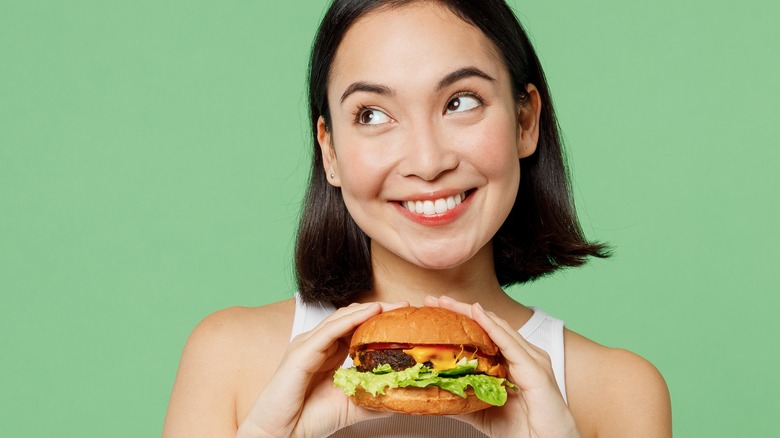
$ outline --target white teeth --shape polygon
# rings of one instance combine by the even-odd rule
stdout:
[[[457,204],[454,198],[452,197],[448,197],[446,201],[447,207],[447,209],[451,209],[455,207]],[[458,195],[458,199],[460,198]]]
[[[447,201],[444,199],[439,199],[434,202],[435,213],[440,214],[445,212],[448,210]]]
[[[449,210],[454,208],[462,202],[465,198],[465,193],[461,193],[456,195],[434,200],[416,201],[404,201],[400,204],[410,212],[427,215],[442,214]]]

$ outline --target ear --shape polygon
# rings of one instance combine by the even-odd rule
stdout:
[[[339,175],[335,148],[333,147],[332,136],[325,123],[324,118],[320,116],[317,122],[317,138],[322,156],[322,161],[327,181],[335,187],[340,187],[340,179]]]
[[[534,85],[529,83],[526,87],[528,97],[528,102],[518,108],[518,122],[519,120],[517,144],[519,158],[525,158],[531,155],[535,152],[539,138],[539,124],[542,104],[540,95],[538,90]]]

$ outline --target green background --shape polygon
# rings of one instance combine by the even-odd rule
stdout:
[[[1,0],[0,9],[0,437],[138,437],[159,435],[183,343],[191,329],[208,313],[233,305],[255,306],[290,297],[294,287],[290,263],[295,222],[307,169],[309,144],[305,107],[305,69],[311,41],[325,1]],[[626,347],[650,359],[664,374],[672,392],[675,435],[700,437],[769,436],[776,434],[780,360],[777,353],[778,267],[778,99],[779,7],[771,1],[516,1],[511,1],[534,40],[548,75],[569,151],[579,212],[588,236],[614,244],[616,257],[511,290],[514,297],[565,319],[569,327],[605,345]]]

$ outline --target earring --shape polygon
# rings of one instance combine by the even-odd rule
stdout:
[[[331,179],[334,179],[335,178],[335,174],[333,173],[331,173],[330,176]]]

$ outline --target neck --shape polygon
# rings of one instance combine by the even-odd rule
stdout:
[[[462,265],[449,269],[426,269],[409,262],[376,245],[372,245],[372,264],[374,288],[362,296],[360,301],[365,302],[373,301],[394,302],[404,301],[414,306],[422,306],[425,295],[437,296],[446,295],[456,300],[467,303],[480,303],[482,307],[495,313],[516,329],[520,328],[534,314],[531,310],[513,299],[503,290],[496,276],[491,243],[487,244],[473,257]]]
[[[415,306],[421,306],[426,295],[437,296],[446,295],[459,301],[470,303],[480,302],[485,308],[497,307],[514,301],[504,292],[497,279],[493,263],[492,246],[488,244],[466,263],[450,269],[429,269],[421,267],[402,259],[381,247],[372,246],[372,261],[374,288],[363,297],[363,301],[383,301],[388,302],[405,301]]]

